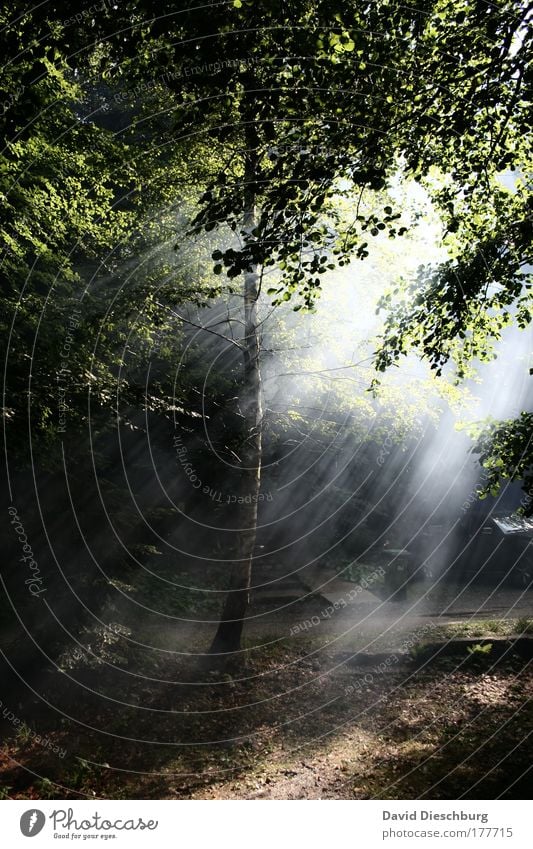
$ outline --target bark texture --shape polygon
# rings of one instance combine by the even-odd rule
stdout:
[[[240,649],[242,632],[249,600],[257,524],[258,498],[260,487],[262,451],[262,408],[260,363],[259,359],[260,345],[258,318],[259,274],[256,265],[244,274],[244,319],[245,331],[243,343],[244,376],[240,407],[245,419],[245,437],[241,452],[242,471],[240,481],[241,495],[247,499],[236,512],[237,523],[240,528],[228,593],[224,605],[219,626],[211,648],[211,654],[221,654],[234,653]],[[254,162],[249,159],[246,183],[246,206],[244,229],[250,233],[256,225],[255,199],[253,189]]]

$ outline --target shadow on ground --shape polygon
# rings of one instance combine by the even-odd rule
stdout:
[[[195,658],[155,652],[118,643],[105,661],[84,654],[59,670],[43,670],[30,681],[34,694],[9,670],[11,687],[3,700],[2,793],[13,798],[401,798],[528,798],[530,787],[533,677],[530,661],[509,650],[496,660],[487,652],[452,654],[417,663],[415,658],[382,650],[375,660],[307,637],[303,640],[279,640],[244,653],[240,661],[224,669],[208,669]]]

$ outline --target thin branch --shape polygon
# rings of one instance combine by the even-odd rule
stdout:
[[[244,347],[233,339],[217,332],[208,327],[197,324],[186,318],[169,307],[159,302],[156,302],[158,306],[168,310],[171,314],[183,322],[198,329],[203,330],[214,335],[235,346],[240,350],[244,350]]]
[[[315,375],[329,373],[330,372],[349,369],[357,367],[373,359],[373,355],[372,355],[357,362],[345,366],[328,368],[326,369],[297,372],[291,372],[281,373],[271,376],[274,378],[285,376]]]

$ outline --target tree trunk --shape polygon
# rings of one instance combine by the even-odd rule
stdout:
[[[245,332],[243,357],[244,361],[244,378],[240,406],[245,419],[245,437],[242,449],[242,466],[240,482],[240,494],[244,500],[237,507],[238,540],[236,558],[233,564],[228,594],[225,601],[219,626],[210,650],[210,654],[230,654],[240,649],[244,620],[249,601],[253,558],[256,536],[262,453],[262,411],[257,304],[259,292],[259,278],[257,266],[244,273],[244,310]],[[255,199],[252,187],[255,171],[255,163],[250,155],[247,165],[246,188],[246,209],[244,221],[244,230],[250,232],[256,224]]]

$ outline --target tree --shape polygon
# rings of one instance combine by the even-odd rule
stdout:
[[[527,114],[521,95],[526,75],[525,57],[527,12],[519,2],[507,2],[498,8],[461,0],[403,5],[384,0],[365,5],[352,2],[294,0],[290,4],[235,1],[231,6],[214,5],[207,14],[190,2],[163,10],[152,0],[106,8],[94,16],[87,31],[100,38],[100,46],[93,54],[93,67],[102,69],[110,86],[142,93],[139,114],[132,117],[132,135],[145,141],[148,157],[157,155],[160,147],[193,148],[210,140],[220,165],[199,198],[191,232],[218,231],[220,244],[213,256],[215,276],[225,274],[231,287],[242,276],[246,328],[240,343],[244,373],[242,397],[246,425],[240,457],[243,488],[258,492],[261,468],[261,410],[257,300],[268,277],[274,282],[266,291],[274,305],[291,300],[296,311],[312,309],[327,270],[367,256],[369,240],[386,231],[393,239],[406,231],[392,202],[364,214],[363,195],[383,189],[394,172],[423,181],[441,174],[444,184],[433,191],[457,242],[457,259],[477,282],[479,266],[468,247],[472,212],[494,197],[495,173],[522,158]],[[239,647],[255,539],[256,507],[243,504],[237,524],[243,528],[228,599],[213,651],[233,652]],[[413,318],[400,311],[386,338],[377,364],[386,368],[407,345]],[[441,321],[433,287],[417,305],[426,321]],[[513,260],[502,256],[495,233],[496,274],[512,273]],[[340,197],[352,198],[354,220],[346,227],[338,211]],[[163,111],[157,136],[145,112],[158,103]],[[453,333],[445,316],[440,337],[424,336],[426,344]],[[478,235],[487,230],[480,219]],[[461,315],[471,308],[454,307]]]
[[[24,423],[28,420],[34,439],[51,447],[62,428],[58,421],[58,386],[64,386],[61,410],[70,408],[74,421],[81,413],[82,406],[73,400],[91,386],[96,404],[108,394],[113,382],[111,355],[95,376],[90,367],[93,336],[89,320],[99,308],[87,289],[98,256],[123,238],[134,216],[132,203],[117,203],[118,195],[127,195],[133,186],[127,148],[84,116],[84,93],[67,62],[64,41],[39,22],[25,16],[11,23],[4,7],[2,14],[3,75],[7,92],[11,92],[0,117],[5,144],[0,155],[4,215],[0,236],[2,248],[2,312],[0,317],[6,367],[4,421],[6,425],[7,449],[22,457],[27,446]]]
[[[532,451],[533,429],[533,413],[524,411],[517,418],[503,421],[486,423],[484,427],[474,429],[475,442],[474,449],[479,456],[479,461],[485,469],[485,480],[480,492],[481,497],[498,494],[502,481],[521,480],[524,494],[518,513],[527,517],[533,515],[533,468]]]
[[[524,75],[524,29],[527,13],[518,2],[497,8],[458,2],[397,6],[385,1],[366,6],[349,2],[267,4],[235,1],[231,7],[213,7],[208,17],[189,3],[160,15],[160,7],[148,2],[123,5],[109,17],[108,52],[119,61],[128,56],[120,71],[171,91],[169,141],[200,133],[212,139],[225,163],[200,199],[193,230],[230,228],[236,237],[213,253],[215,275],[224,271],[230,280],[243,275],[246,323],[243,345],[246,430],[241,461],[243,486],[257,493],[261,464],[261,413],[256,304],[265,276],[277,268],[282,276],[268,290],[274,304],[295,298],[295,310],[311,308],[327,269],[367,255],[368,238],[386,229],[392,237],[405,231],[396,225],[398,215],[389,204],[377,215],[362,216],[357,208],[353,225],[340,232],[333,198],[381,189],[401,161],[406,174],[420,180],[437,169],[449,181],[437,197],[453,219],[452,229],[467,231],[472,208],[492,191],[494,171],[509,165],[527,120],[520,96]],[[228,600],[213,650],[231,652],[239,647],[255,537],[256,509],[244,505],[239,523],[243,531]],[[476,274],[466,249],[461,259]],[[166,71],[154,78],[153,60]],[[213,61],[213,47],[220,49],[221,58]],[[379,366],[389,365],[383,352]]]
[[[49,4],[43,13],[30,13],[11,20],[7,8],[2,9],[3,82],[7,95],[0,118],[5,144],[0,154],[0,185],[4,214],[0,229],[2,298],[0,314],[5,370],[3,419],[6,449],[15,466],[28,462],[28,428],[35,446],[44,445],[49,453],[49,466],[60,456],[60,441],[78,440],[81,425],[87,420],[87,394],[91,397],[91,416],[106,423],[115,403],[117,374],[123,366],[123,350],[128,338],[140,359],[155,335],[171,327],[168,303],[191,296],[199,303],[207,297],[205,279],[196,280],[193,294],[186,274],[178,277],[172,250],[162,251],[162,243],[170,238],[169,216],[174,226],[179,212],[173,205],[185,168],[197,177],[209,161],[209,153],[197,146],[197,159],[184,149],[163,151],[148,163],[143,157],[144,139],[128,132],[132,111],[92,73],[99,48],[84,51],[87,32],[69,17],[69,4]],[[139,388],[122,368],[121,389],[124,401],[136,405],[150,403]],[[154,257],[143,261],[140,274],[123,273],[123,267],[151,250]],[[172,292],[166,291],[162,282],[169,271],[169,254],[174,274]],[[142,310],[143,322],[132,329],[131,316]],[[181,214],[189,201],[180,190]],[[152,297],[156,288],[165,304],[161,305]]]
[[[338,180],[346,175],[361,194],[366,186],[376,189],[384,186],[386,165],[392,161],[393,150],[383,129],[390,125],[395,108],[391,97],[383,103],[372,96],[376,83],[365,71],[365,61],[341,62],[356,51],[352,33],[363,20],[350,6],[349,30],[340,11],[332,22],[330,6],[317,7],[302,1],[288,8],[236,3],[229,10],[234,30],[233,40],[226,39],[223,60],[213,68],[211,39],[232,34],[225,9],[214,8],[209,20],[192,8],[182,9],[176,19],[178,46],[168,39],[166,25],[155,18],[142,38],[176,73],[164,77],[165,86],[175,92],[177,111],[175,132],[181,137],[200,115],[208,117],[207,132],[224,153],[225,163],[200,200],[200,208],[193,223],[194,231],[229,225],[238,240],[213,253],[215,275],[225,271],[230,280],[243,275],[245,330],[242,342],[244,370],[241,406],[246,416],[245,434],[241,449],[242,493],[252,498],[241,505],[238,524],[242,528],[228,596],[212,651],[229,653],[238,649],[248,597],[257,519],[257,496],[260,484],[262,423],[257,302],[265,273],[274,268],[283,270],[281,280],[267,291],[276,304],[296,296],[300,300],[294,309],[311,308],[325,271],[334,267],[333,253],[343,265],[355,247],[361,259],[367,255],[367,245],[359,236],[367,228],[376,234],[386,227],[394,234],[395,216],[391,207],[354,223],[341,234],[336,227],[336,206],[328,202],[343,192]],[[388,44],[376,45],[372,33],[360,31],[359,58],[372,47],[382,62],[381,76],[392,82],[392,70],[385,67]],[[359,99],[358,110],[348,106],[350,92],[356,86]],[[348,140],[354,124],[362,128],[362,138]],[[349,112],[345,127],[339,116]],[[141,10],[150,16],[152,10],[145,5]],[[132,52],[138,61],[138,44]],[[133,25],[132,42],[138,37]]]
[[[417,146],[407,155],[407,171],[423,182],[446,226],[443,243],[451,257],[445,262],[424,265],[415,284],[397,286],[381,303],[388,316],[376,358],[377,369],[383,372],[412,349],[428,360],[437,375],[454,368],[457,382],[473,374],[477,363],[495,358],[495,346],[511,323],[525,330],[532,320],[531,255],[533,197],[531,193],[531,135],[527,129],[530,85],[531,5],[507,3],[489,11],[485,27],[479,24],[480,6],[457,10],[454,3],[440,11],[438,27],[449,33],[444,40],[452,56],[454,48],[461,56],[457,85],[464,88],[464,106],[470,105],[470,112],[452,109],[450,88],[438,85],[432,104],[422,94],[413,99],[415,113],[421,108]],[[524,411],[514,420],[491,422],[475,430],[477,440],[474,449],[488,473],[486,485],[479,490],[482,495],[497,494],[502,479],[522,480],[526,496],[522,509],[531,512],[530,497],[533,457],[530,423],[532,413]],[[428,122],[441,115],[449,115],[457,133],[455,138],[426,129]],[[468,27],[477,46],[470,56],[461,48]],[[448,58],[435,72],[441,83]]]

